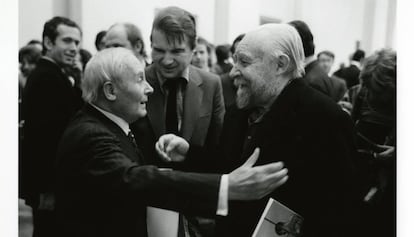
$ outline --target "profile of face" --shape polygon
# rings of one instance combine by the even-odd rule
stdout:
[[[140,118],[145,117],[147,113],[146,104],[148,100],[148,96],[153,93],[153,89],[146,80],[144,70],[145,64],[144,64],[136,58],[128,58],[125,61],[126,68],[120,76],[119,81],[121,83],[113,83],[114,94],[116,97],[114,100],[113,111],[119,116],[129,123],[133,122]],[[111,81],[106,83],[112,83]]]
[[[239,109],[247,108],[245,109],[266,105],[270,99],[275,95],[275,89],[272,85],[275,83],[269,83],[273,80],[276,73],[276,69],[277,65],[270,59],[268,55],[265,55],[259,47],[260,42],[250,37],[240,42],[233,57],[234,65],[230,73],[230,77],[234,79],[234,84],[237,90],[236,103]]]
[[[204,70],[209,70],[208,63],[209,54],[208,56],[207,46],[204,44],[197,44],[194,50],[194,52],[191,63],[193,65]]]
[[[74,62],[76,56],[80,48],[81,34],[80,30],[78,28],[69,26],[63,24],[59,24],[57,28],[58,34],[56,38],[53,43],[48,37],[45,37],[45,46],[47,50],[46,55],[53,59],[56,63],[62,66],[71,66]]]
[[[325,54],[320,54],[318,58],[318,61],[323,70],[324,70],[328,75],[331,70],[334,60],[333,58]]]
[[[36,67],[36,63],[34,62],[32,62],[26,58],[23,58],[21,62],[20,63],[20,70],[23,76],[27,78],[30,74],[35,68]]]
[[[167,79],[180,77],[183,72],[189,65],[191,61],[192,57],[192,50],[190,47],[187,36],[184,36],[184,40],[180,42],[177,40],[168,42],[166,35],[161,31],[154,29],[152,32],[152,41],[151,45],[152,49],[152,57],[154,65],[158,73],[163,77]]]

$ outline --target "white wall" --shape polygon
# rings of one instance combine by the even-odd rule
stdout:
[[[257,27],[261,16],[273,17],[286,22],[297,19],[306,21],[314,34],[316,49],[316,53],[322,50],[332,50],[336,55],[336,66],[341,62],[348,62],[348,57],[355,49],[355,41],[361,41],[361,48],[370,53],[374,50],[386,46],[394,46],[395,22],[393,11],[396,0],[259,0],[165,0],[35,0],[19,0],[19,48],[32,39],[41,39],[41,34],[44,22],[56,14],[64,14],[78,22],[83,30],[83,47],[92,52],[96,52],[94,42],[96,35],[99,31],[108,29],[111,25],[117,22],[131,22],[137,25],[142,31],[148,53],[150,44],[149,37],[155,9],[173,5],[186,9],[197,16],[198,24],[198,34],[214,44],[231,43],[236,36]],[[70,9],[60,9],[66,7]]]
[[[29,41],[33,39],[42,40],[42,36],[43,26],[45,22],[49,19],[53,17],[53,0],[35,0],[37,1],[29,0],[19,0],[18,13],[18,23],[19,27],[18,32],[18,39],[19,41],[18,46],[19,48],[25,45]]]
[[[84,47],[92,52],[96,52],[94,42],[97,33],[102,30],[106,30],[113,24],[117,22],[130,22],[135,24],[141,29],[144,39],[147,51],[149,54],[150,44],[149,38],[155,11],[155,9],[174,5],[187,10],[197,16],[198,26],[198,34],[204,37],[209,41],[213,41],[214,35],[214,0],[206,0],[201,4],[191,0],[178,0],[174,1],[164,0],[139,1],[135,0],[118,0],[119,4],[114,4],[114,1],[94,0],[88,0],[86,1],[82,1],[82,27],[84,30],[84,35],[83,39],[84,43]]]

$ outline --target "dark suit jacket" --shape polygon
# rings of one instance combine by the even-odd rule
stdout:
[[[181,132],[180,136],[187,140],[190,144],[200,146],[214,146],[218,143],[218,139],[221,131],[225,110],[221,84],[218,76],[202,70],[190,65],[189,80],[184,97],[183,118]],[[152,162],[156,161],[156,164],[161,165],[160,161],[156,157],[154,147],[155,143],[161,135],[165,134],[165,97],[161,90],[159,82],[154,66],[152,65],[145,70],[147,80],[154,90],[153,94],[149,98],[147,105],[148,115],[132,124],[131,128],[136,138],[138,145],[143,151],[145,158]]]
[[[334,75],[344,79],[346,81],[347,87],[348,89],[354,86],[355,85],[359,84],[359,79],[360,69],[356,66],[351,64],[350,66],[339,70],[334,73]]]
[[[42,192],[50,192],[54,190],[54,166],[57,146],[62,134],[70,119],[81,107],[83,103],[80,90],[72,86],[69,80],[58,65],[42,57],[39,61],[36,68],[29,77],[24,91],[22,105],[25,122],[24,129],[22,170],[22,176],[21,185],[23,185],[22,190],[29,202],[36,201],[38,194]]]
[[[347,88],[345,80],[334,75],[333,75],[329,78],[331,79],[333,92],[332,94],[335,102],[339,102],[344,96],[347,90]]]
[[[310,86],[326,95],[331,98],[334,98],[333,91],[333,86],[329,76],[325,73],[319,64],[317,60],[315,60],[307,65],[305,68],[305,72],[304,81]]]
[[[229,205],[229,216],[217,219],[217,236],[251,236],[257,224],[269,197],[276,199],[304,217],[305,236],[346,236],[341,234],[348,228],[353,229],[347,214],[349,209],[353,169],[352,158],[355,152],[353,136],[353,125],[348,115],[334,102],[308,86],[300,78],[293,81],[283,90],[261,122],[255,125],[253,130],[249,130],[247,119],[250,113],[234,107],[226,112],[219,154],[221,161],[218,167],[226,167],[228,172],[241,165],[252,154],[255,147],[259,147],[261,151],[257,164],[264,164],[282,160],[289,171],[289,178],[287,183],[277,189],[270,195],[258,201],[240,202],[232,201]],[[191,155],[197,154],[196,149],[191,149]]]
[[[220,175],[207,175],[169,171],[160,171],[157,167],[144,165],[142,155],[129,137],[123,132],[121,128],[90,105],[86,105],[73,119],[64,133],[58,149],[56,209],[59,227],[63,236],[121,236],[126,237],[147,236],[146,225],[146,206],[148,205],[180,211],[185,213],[214,216],[217,208],[220,179]]]

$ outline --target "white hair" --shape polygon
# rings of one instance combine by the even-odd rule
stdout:
[[[119,85],[123,84],[122,79],[123,77],[121,76],[128,68],[136,66],[142,68],[142,72],[145,66],[142,62],[138,60],[130,50],[123,48],[120,47],[116,48],[110,48],[100,51],[95,55],[91,59],[87,64],[85,69],[84,76],[81,82],[82,95],[85,101],[90,103],[92,102],[96,102],[99,94],[104,83],[108,81],[112,82]]]
[[[298,78],[304,75],[305,72],[304,67],[304,59],[305,59],[303,47],[301,39],[298,33],[295,28],[287,24],[277,24],[274,23],[270,24],[265,24],[261,26],[257,29],[251,32],[247,33],[243,41],[248,40],[253,40],[260,43],[259,45],[261,53],[272,57],[277,58],[282,55],[286,55],[289,60],[289,66],[287,72],[294,78]]]

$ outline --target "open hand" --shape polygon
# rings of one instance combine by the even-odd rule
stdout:
[[[288,170],[283,167],[283,162],[277,162],[253,167],[257,160],[260,152],[259,148],[256,148],[254,152],[244,164],[230,173],[229,176],[229,200],[253,200],[262,198],[272,192],[272,191],[286,182],[288,178],[287,174]]]

